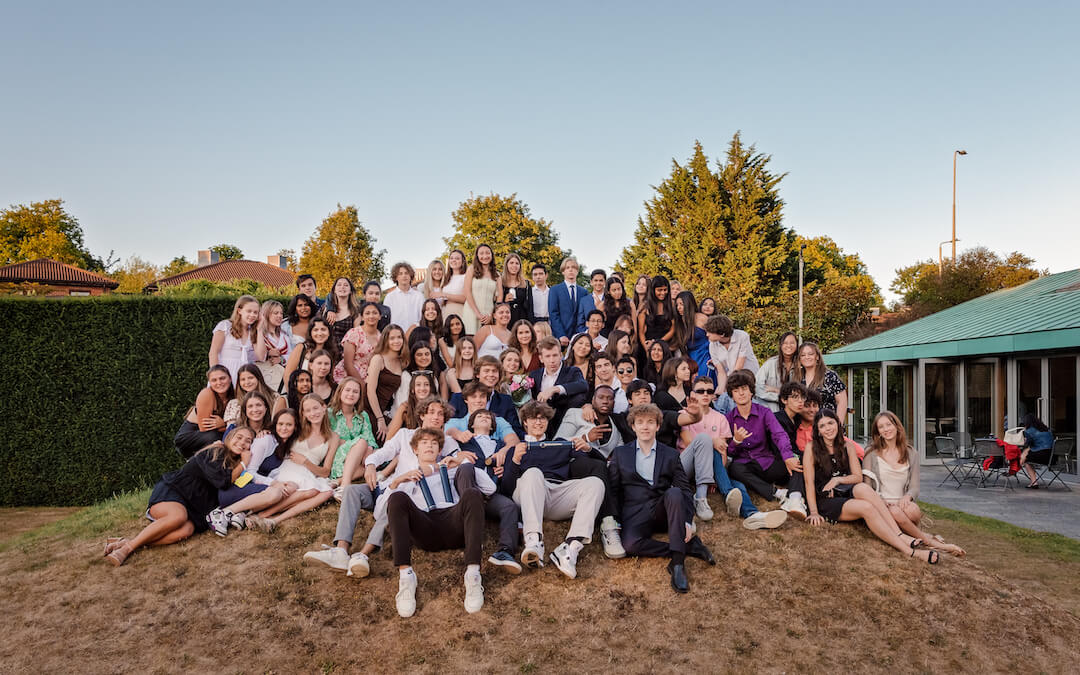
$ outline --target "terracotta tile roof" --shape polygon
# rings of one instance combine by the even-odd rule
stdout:
[[[103,275],[50,259],[44,258],[0,267],[0,282],[20,283],[27,282],[56,285],[66,285],[100,287],[114,289],[118,287],[119,283]]]
[[[257,261],[243,260],[230,260],[211,264],[158,280],[146,288],[151,289],[180,284],[195,279],[206,279],[217,282],[225,282],[236,280],[250,279],[272,287],[288,286],[295,283],[295,275],[288,270]]]

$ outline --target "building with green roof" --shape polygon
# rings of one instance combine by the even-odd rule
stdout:
[[[922,458],[935,457],[934,437],[951,435],[966,446],[973,437],[1002,436],[1006,426],[1015,426],[1026,413],[1035,413],[1060,437],[1076,439],[1080,402],[1080,268],[1036,279],[1023,285],[989,294],[837,349],[826,355],[826,363],[840,374],[849,390],[849,435],[862,441],[869,437],[869,426],[876,412],[887,408],[899,416]],[[1068,470],[1076,474],[1075,448]]]

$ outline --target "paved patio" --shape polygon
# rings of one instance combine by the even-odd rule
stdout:
[[[1026,477],[1021,477],[1021,487],[1010,490],[1003,487],[1003,482],[999,481],[999,487],[977,488],[967,482],[959,489],[952,480],[938,487],[947,474],[943,467],[930,464],[921,466],[920,500],[972,514],[1001,520],[1017,526],[1039,531],[1053,532],[1080,540],[1080,484],[1075,476],[1066,478],[1072,488],[1071,493],[1055,482],[1054,489],[1027,490],[1022,487],[1026,482]]]

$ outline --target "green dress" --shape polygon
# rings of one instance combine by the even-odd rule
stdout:
[[[340,479],[343,474],[345,461],[348,454],[357,440],[362,439],[366,441],[373,450],[379,447],[372,430],[369,417],[366,412],[361,411],[354,413],[351,428],[346,422],[345,415],[340,411],[329,410],[331,428],[338,435],[341,440],[334,459],[330,475],[331,480]]]

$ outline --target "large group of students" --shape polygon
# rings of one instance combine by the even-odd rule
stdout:
[[[663,276],[639,276],[628,291],[621,275],[593,269],[587,287],[577,285],[580,267],[573,256],[561,261],[562,280],[549,286],[547,269],[537,263],[526,274],[521,256],[509,254],[499,267],[490,246],[480,245],[469,260],[460,249],[430,263],[422,285],[408,262],[391,268],[392,289],[339,277],[323,298],[312,275],[301,274],[289,306],[244,295],[212,332],[206,386],[197,394],[174,439],[185,464],[156,483],[145,515],[151,522],[134,538],[109,538],[103,554],[117,566],[143,546],[167,545],[208,529],[223,537],[233,528],[271,532],[284,521],[334,500],[341,502],[332,544],[303,554],[304,561],[365,578],[388,530],[400,582],[395,604],[401,617],[414,615],[417,583],[410,550],[465,549],[464,606],[470,614],[483,608],[482,563],[486,521],[496,523],[498,545],[485,560],[492,568],[514,574],[551,565],[570,580],[577,577],[577,559],[599,529],[600,548],[609,559],[638,556],[667,558],[672,589],[688,592],[687,556],[716,564],[695,523],[715,517],[707,495],[714,489],[728,514],[749,530],[776,529],[792,518],[814,525],[862,520],[878,538],[904,555],[934,564],[940,552],[963,556],[963,550],[926,531],[918,505],[919,465],[898,418],[886,410],[875,416],[867,449],[843,435],[848,394],[841,379],[825,366],[818,345],[785,332],[775,354],[759,365],[749,338],[716,305]],[[570,521],[562,541],[545,543],[543,521]],[[354,541],[365,510],[372,523],[358,549]],[[779,505],[759,511],[750,493]]]

